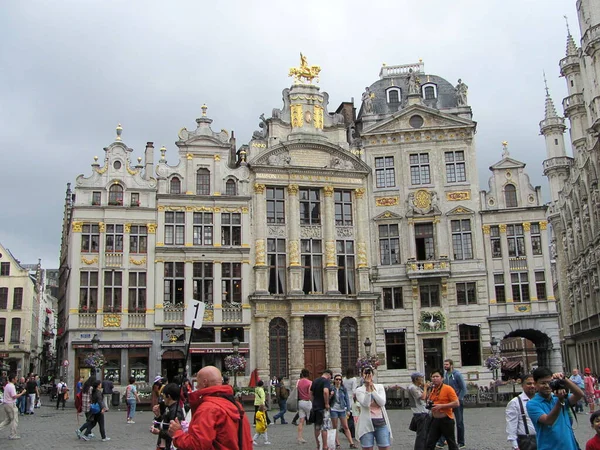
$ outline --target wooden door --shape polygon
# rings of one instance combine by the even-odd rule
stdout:
[[[443,370],[443,339],[423,339],[423,350],[425,366],[425,371],[426,379],[430,378],[431,371],[435,369]]]
[[[321,375],[326,368],[326,345],[324,340],[312,340],[310,341],[305,341],[304,348],[304,366],[309,372],[309,379],[313,380]]]

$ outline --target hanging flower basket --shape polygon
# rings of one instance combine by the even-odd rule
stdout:
[[[372,356],[366,357],[367,356],[358,358],[356,365],[357,368],[360,374],[361,372],[362,374],[362,370],[366,368],[377,369],[377,367],[381,364],[376,356]]]
[[[245,371],[247,362],[243,355],[228,355],[224,360],[224,365],[227,371],[233,373],[237,373]]]
[[[103,355],[100,351],[97,351],[92,353],[88,353],[85,359],[84,360],[84,364],[89,367],[98,368],[99,368],[106,364],[106,362]]]
[[[496,356],[491,356],[487,358],[485,362],[485,366],[491,371],[496,370],[501,368],[504,361],[505,363],[506,359],[507,358]]]

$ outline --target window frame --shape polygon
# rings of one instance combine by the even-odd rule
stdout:
[[[282,317],[274,317],[269,323],[269,363],[270,373],[274,376],[284,378],[289,376],[289,361],[288,359],[289,351],[288,347],[289,343],[288,339],[289,329],[287,322]]]
[[[466,324],[459,324],[459,339],[460,345],[461,363],[463,367],[468,366],[480,366],[482,362],[481,353],[481,331],[480,327]],[[468,354],[471,352],[475,354],[472,355]]]
[[[163,292],[163,303],[166,305],[179,306],[183,306],[185,301],[185,263],[180,261],[174,262],[164,262],[164,274],[163,283],[164,287]]]
[[[400,103],[402,99],[402,93],[400,88],[395,86],[388,88],[386,91],[386,97],[387,103],[396,104],[396,103]],[[392,100],[392,96],[391,93],[393,92],[397,93],[397,100],[395,101]]]
[[[477,295],[477,282],[457,282],[455,284],[457,304],[463,306],[476,305],[478,304]],[[459,292],[464,294],[459,295]]]
[[[508,247],[508,257],[526,257],[525,234],[524,228],[523,224],[518,223],[516,224],[506,224],[506,236]]]
[[[110,253],[123,253],[124,249],[124,224],[105,224],[105,252]],[[109,242],[113,242],[110,245]]]
[[[165,232],[164,237],[164,245],[180,246],[185,245],[185,212],[179,211],[165,211],[165,217],[164,227]]]
[[[0,319],[0,344],[1,344],[5,343],[6,337],[6,323],[7,319],[3,317],[1,318]]]
[[[405,329],[401,331],[390,331],[384,330],[385,345],[386,351],[386,368],[389,370],[398,370],[407,369],[407,354],[406,333]],[[395,361],[396,358],[400,360]]]
[[[378,227],[379,243],[380,265],[396,265],[401,264],[400,251],[400,226],[397,222],[393,224],[379,224]],[[384,232],[383,238],[382,236],[382,232]],[[395,235],[394,232],[393,228],[395,228]]]
[[[267,238],[267,252],[268,280],[268,290],[271,295],[284,295],[287,291],[287,243],[286,239],[276,238]]]
[[[382,156],[374,158],[375,176],[376,188],[379,189],[391,188],[396,187],[395,171],[395,167],[394,156]]]
[[[9,262],[1,262],[0,265],[0,276],[10,276],[11,263]]]
[[[214,212],[194,212],[192,217],[193,227],[192,233],[193,245],[206,246],[212,246],[214,243]]]
[[[320,239],[301,239],[300,247],[302,274],[302,291],[306,294],[323,294],[324,272],[323,249],[323,241]],[[307,288],[310,284],[310,289]]]
[[[517,303],[526,303],[531,301],[529,290],[529,283],[528,272],[522,271],[524,272],[511,272],[511,286],[512,298],[513,302]]]
[[[181,180],[178,176],[174,176],[170,179],[169,184],[169,193],[172,194],[177,195],[181,194]]]
[[[470,260],[474,258],[473,251],[473,247],[472,230],[471,219],[457,219],[455,220],[451,220],[451,230],[453,254],[454,260]],[[468,225],[468,229],[466,229],[466,225]]]
[[[221,213],[221,246],[242,246],[242,213]]]
[[[337,273],[338,289],[341,294],[348,295],[356,295],[357,291],[356,260],[356,248],[354,240],[349,239],[347,240],[336,240],[336,245]]]
[[[409,162],[411,185],[414,186],[431,184],[431,172],[430,165],[431,163],[429,153],[426,152],[422,153],[409,153]]]
[[[11,328],[9,344],[19,344],[21,341],[21,326],[22,322],[20,317],[13,317],[11,320]]]
[[[9,288],[7,287],[0,287],[0,310],[7,310],[8,308]]]
[[[419,286],[419,293],[421,308],[427,308],[440,307],[441,304],[440,299],[440,286],[436,284],[424,284]],[[432,294],[436,294],[433,299]],[[424,300],[428,300],[425,303]]]
[[[335,222],[335,226],[353,226],[353,199],[351,190],[339,189],[334,190],[334,200]]]
[[[299,205],[300,225],[321,225],[321,190],[317,188],[299,188]],[[316,215],[314,214],[316,210]]]
[[[94,206],[100,206],[101,204],[101,191],[93,191],[92,194],[91,205]]]
[[[444,157],[446,172],[446,183],[461,183],[467,181],[466,167],[465,150],[453,150],[451,151],[447,151],[444,153]],[[457,159],[460,154],[463,159]],[[451,159],[448,158],[451,156]]]
[[[148,236],[147,225],[131,225],[129,233],[129,252],[132,254],[147,254]]]
[[[499,225],[490,225],[490,242],[492,258],[502,258],[502,251],[501,238],[500,229]]]
[[[495,291],[496,303],[506,303],[506,289],[504,273],[494,273],[494,283]]]
[[[506,208],[514,208],[518,207],[518,200],[517,189],[515,185],[511,183],[507,183],[504,187],[503,191],[504,195],[505,204]]]
[[[266,187],[266,214],[267,224],[281,225],[285,224],[285,191],[283,187],[274,186]]]
[[[198,261],[193,263],[193,271],[192,275],[193,291],[194,298],[205,303],[210,306],[214,305],[214,265],[212,262]]]
[[[241,308],[242,300],[242,263],[236,262],[228,262],[226,263],[222,263],[222,286],[221,284],[222,303],[224,307],[237,307]]]
[[[143,271],[129,271],[128,276],[128,313],[145,313],[147,309],[147,272]]]
[[[211,182],[210,178],[211,174],[208,168],[199,168],[196,172],[196,195],[211,195]]]
[[[80,270],[80,279],[79,288],[80,292],[79,297],[79,313],[96,313],[98,309],[100,272],[96,270]]]
[[[81,253],[99,253],[100,243],[100,231],[98,223],[87,223],[82,225],[81,240]]]
[[[535,279],[536,295],[538,300],[548,300],[547,291],[546,286],[545,271],[541,270],[542,271],[535,271]]]
[[[108,205],[113,206],[123,206],[124,202],[124,189],[122,185],[118,183],[113,183],[109,188],[109,198]]]
[[[539,222],[534,222],[530,224],[530,239],[532,247],[532,254],[536,256],[543,255],[543,249],[541,237],[541,228]]]
[[[382,310],[395,310],[404,309],[403,300],[403,296],[402,287],[398,286],[392,287],[382,287]]]
[[[123,293],[123,272],[114,270],[105,270],[103,275],[104,279],[103,286],[103,313],[119,313],[122,311]]]
[[[12,309],[15,310],[21,310],[23,306],[23,295],[24,291],[23,287],[15,287],[13,290],[13,304]]]
[[[237,194],[237,185],[236,180],[230,178],[226,180],[225,185],[225,195],[232,196],[236,196]]]

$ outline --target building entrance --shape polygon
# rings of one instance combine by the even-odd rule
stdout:
[[[423,339],[423,350],[425,366],[425,373],[426,379],[430,379],[431,371],[435,369],[443,370],[443,339],[439,338],[434,339]]]

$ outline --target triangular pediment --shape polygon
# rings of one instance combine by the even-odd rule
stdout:
[[[460,205],[447,212],[446,214],[447,216],[460,215],[473,215],[476,213],[471,209],[464,206]]]
[[[422,131],[457,128],[473,128],[477,125],[474,121],[449,114],[443,113],[438,110],[419,105],[411,105],[395,114],[383,121],[376,124],[370,128],[363,129],[362,135],[366,136],[384,133],[410,131]],[[423,120],[421,127],[415,127],[411,125],[410,118],[416,115],[420,116]]]
[[[311,142],[297,142],[293,143],[281,144],[265,150],[249,161],[249,165],[256,169],[262,167],[272,169],[300,169],[309,168],[315,170],[333,172],[355,172],[366,174],[370,172],[370,168],[361,160],[348,151],[336,146],[321,142],[317,143]]]
[[[373,218],[374,221],[393,220],[401,220],[402,216],[388,210],[386,210],[386,211],[380,214]]]
[[[499,170],[508,169],[523,168],[527,165],[522,162],[509,157],[506,157],[500,161],[490,167],[490,170]]]

